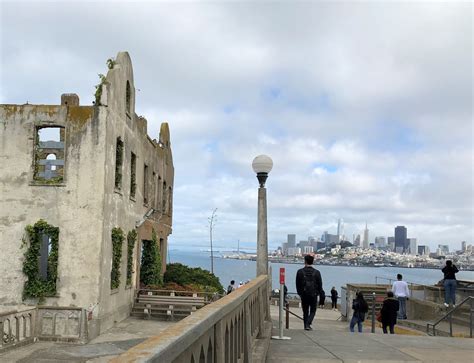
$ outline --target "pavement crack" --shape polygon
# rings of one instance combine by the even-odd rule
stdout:
[[[307,336],[307,338],[317,345],[317,346],[321,348],[327,352],[335,358],[339,360],[340,362],[344,362],[344,360],[322,345],[320,344],[306,333],[304,331],[303,334]]]

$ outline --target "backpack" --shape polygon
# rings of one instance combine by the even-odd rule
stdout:
[[[304,294],[308,296],[316,296],[317,294],[317,290],[315,286],[315,280],[316,270],[312,268],[311,269],[307,268],[309,269],[303,269],[304,283],[303,288],[304,286]]]
[[[230,294],[233,290],[233,289],[232,285],[229,285],[227,289],[227,294]]]

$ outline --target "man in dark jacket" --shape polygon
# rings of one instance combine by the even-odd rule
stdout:
[[[387,293],[387,297],[384,301],[381,311],[382,319],[382,323],[383,333],[387,335],[387,328],[389,326],[390,334],[394,334],[394,327],[397,321],[397,316],[399,308],[399,301],[394,298],[394,293],[390,291]]]
[[[455,307],[455,298],[457,282],[456,279],[455,274],[459,272],[458,268],[453,264],[451,260],[446,260],[446,266],[441,270],[444,274],[445,299],[445,307],[449,307],[450,300],[451,302],[452,300],[453,308]]]
[[[322,289],[322,281],[320,273],[318,270],[312,267],[314,261],[314,257],[310,255],[306,255],[304,259],[305,261],[305,267],[297,271],[296,278],[296,284],[297,292],[301,299],[304,322],[304,330],[312,330],[311,325],[316,312],[317,302],[317,298],[320,294]]]

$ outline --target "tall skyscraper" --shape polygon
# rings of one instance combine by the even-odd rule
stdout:
[[[391,251],[395,251],[395,237],[388,237],[387,240],[387,244],[390,250]]]
[[[366,226],[364,231],[363,246],[364,249],[368,249],[369,247],[369,231],[367,227],[367,223],[366,221]]]
[[[466,252],[466,241],[462,241],[461,246],[461,250],[462,252]]]
[[[344,223],[342,218],[339,218],[338,221],[337,234],[339,241],[343,240],[344,238]]]
[[[354,246],[359,247],[360,247],[361,242],[360,239],[360,234],[359,234],[355,237],[354,242]]]
[[[412,255],[416,255],[418,251],[417,250],[417,242],[416,238],[410,238],[408,239],[409,243],[409,253]]]
[[[380,236],[375,238],[375,247],[377,248],[381,248],[386,247],[386,238],[382,236]]]
[[[407,243],[407,228],[404,226],[397,226],[395,229],[395,251],[397,252],[401,252],[406,253],[408,248]]]
[[[294,234],[288,234],[287,239],[287,243],[288,243],[287,247],[290,248],[294,248],[296,245],[296,235]]]
[[[418,250],[418,254],[421,255],[429,255],[430,251],[429,252],[429,247],[425,245],[419,245],[417,249]]]

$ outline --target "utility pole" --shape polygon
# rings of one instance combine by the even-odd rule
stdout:
[[[212,213],[211,215],[212,216],[208,218],[209,226],[210,241],[211,253],[211,273],[214,273],[213,266],[213,246],[212,241],[213,243],[212,236],[213,238],[212,232],[213,234],[213,229],[217,220],[216,219],[217,215],[216,214],[217,208],[215,208]]]

